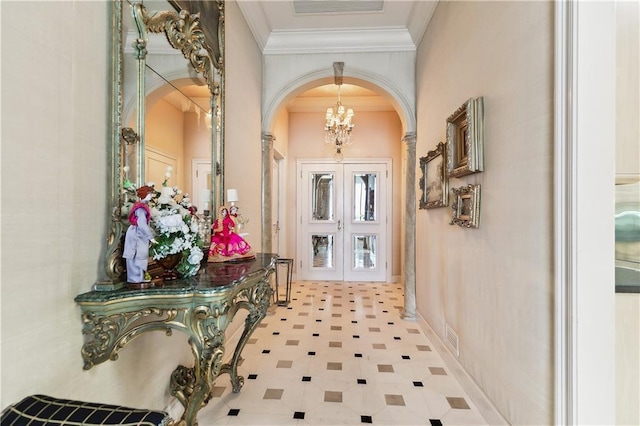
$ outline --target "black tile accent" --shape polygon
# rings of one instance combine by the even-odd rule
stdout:
[[[282,318],[279,320],[283,321],[287,321],[287,319],[286,318]]]
[[[352,319],[351,323],[355,324],[359,322],[357,320],[353,320]]]
[[[264,354],[269,354],[270,352],[270,350],[266,349],[261,352]]]
[[[407,360],[411,359],[410,358],[410,356],[408,355],[402,355],[402,359]]]
[[[303,376],[302,379],[303,382],[310,382],[311,380],[311,376]]]
[[[361,423],[367,423],[372,424],[372,417],[370,416],[361,415]]]
[[[357,379],[357,383],[360,384],[367,384],[367,383],[366,379]]]
[[[394,336],[394,340],[400,340],[402,339],[398,336]]]
[[[281,333],[277,331],[272,333],[274,335],[278,335]]]
[[[388,325],[394,325],[394,322],[387,322]]]
[[[304,419],[305,417],[305,412],[299,412],[295,411],[294,414],[293,418],[296,419]]]
[[[362,358],[364,356],[360,353],[356,353],[355,352],[354,357],[358,358]]]
[[[240,410],[241,409],[230,409],[228,413],[228,416],[237,416],[239,414]]]
[[[381,312],[385,313],[388,313],[388,310],[384,310]]]
[[[316,322],[322,322],[322,320],[320,319],[316,319]]]
[[[352,312],[356,312],[357,311],[353,309],[349,310]]]
[[[356,338],[360,338],[360,336],[358,335],[353,335],[353,338],[358,339]]]
[[[248,377],[248,379],[253,380],[257,379],[258,375],[256,374],[249,374]]]
[[[316,352],[314,351],[310,351],[309,350],[308,355],[313,356],[317,355],[316,354]]]
[[[442,422],[438,419],[429,419],[430,425],[433,426],[442,426]]]
[[[291,310],[294,308],[291,307],[287,307],[287,310]],[[295,300],[294,298],[293,300]]]
[[[416,387],[424,387],[423,383],[420,381],[414,381],[413,384]]]
[[[324,311],[324,308],[319,308],[319,311]]]
[[[319,337],[319,333],[313,333],[313,335],[311,336],[315,337]]]

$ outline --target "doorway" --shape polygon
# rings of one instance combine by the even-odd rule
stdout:
[[[299,279],[307,280],[366,281],[386,281],[390,279],[388,267],[391,255],[391,223],[389,219],[392,182],[389,178],[391,159],[377,160],[350,160],[343,163],[299,160],[298,165],[298,174],[300,181],[298,187],[297,208],[300,224],[298,235],[297,254],[299,261]]]

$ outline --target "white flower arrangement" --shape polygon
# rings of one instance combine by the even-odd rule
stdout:
[[[200,236],[198,222],[194,209],[187,194],[183,194],[178,188],[165,186],[172,170],[168,167],[160,192],[155,190],[149,204],[151,215],[150,225],[155,234],[154,239],[150,247],[150,256],[155,260],[162,259],[170,255],[181,253],[182,257],[176,269],[184,278],[195,275],[199,269],[200,263],[204,256],[203,248],[203,242]],[[124,188],[127,193],[135,193],[136,187],[125,178]],[[153,182],[146,185],[153,186]]]

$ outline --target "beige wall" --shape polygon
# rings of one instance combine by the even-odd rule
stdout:
[[[162,408],[168,399],[166,386],[171,368],[166,362],[167,351],[176,360],[187,359],[168,346],[179,339],[155,335],[145,336],[131,344],[116,363],[108,363],[84,372],[80,351],[83,341],[80,311],[73,300],[76,295],[89,290],[98,277],[105,248],[107,209],[107,171],[109,99],[108,2],[2,2],[2,100],[3,104],[2,159],[3,176],[8,176],[2,191],[3,206],[21,206],[2,210],[2,394],[0,403],[3,407],[35,392],[62,397]],[[31,106],[35,99],[41,112],[35,126]],[[165,350],[148,351],[148,344]],[[139,383],[145,383],[145,392],[139,392]]]
[[[185,335],[176,332],[170,338],[161,333],[143,335],[126,346],[116,362],[107,362],[84,372],[80,351],[83,341],[80,311],[73,300],[76,295],[90,290],[100,275],[107,231],[107,184],[109,93],[109,3],[102,1],[24,2],[1,2],[2,54],[2,171],[4,179],[2,190],[2,348],[1,352],[2,382],[0,405],[4,407],[32,393],[43,393],[61,397],[162,409],[172,400],[167,389],[170,374],[179,362],[190,366],[193,362]],[[227,45],[238,53],[227,57],[227,67],[247,70],[229,78],[229,92],[238,94],[228,113],[230,125],[241,132],[230,131],[231,162],[238,162],[238,146],[252,139],[255,156],[259,157],[260,58],[254,43],[235,4],[228,2],[227,26],[236,30],[227,31]],[[239,187],[244,201],[256,196],[254,226],[259,223],[259,185]],[[252,165],[259,164],[252,156],[244,173],[231,173],[238,183],[238,175],[251,176],[259,182],[260,172]],[[34,126],[33,103],[35,98],[40,112]],[[256,122],[248,127],[245,116]],[[255,101],[255,108],[241,111]]]
[[[152,106],[146,109],[145,114],[145,148],[150,149],[176,160],[176,166],[172,173],[172,179],[169,180],[168,185],[178,187],[184,191],[189,191],[184,183],[192,181],[191,180],[184,167],[185,156],[184,151],[185,146],[184,131],[183,132],[185,122],[183,113],[167,102],[161,99]],[[146,177],[146,181],[150,180],[154,182],[156,188],[160,188],[164,178],[149,176],[149,170],[145,167]]]
[[[355,125],[352,136],[353,144],[343,150],[344,159],[388,158],[392,159],[392,184],[393,188],[392,201],[392,272],[393,276],[400,276],[400,215],[403,210],[400,201],[400,172],[402,127],[397,112],[379,112],[355,111],[354,121]],[[295,176],[295,179],[286,179],[286,252],[295,257],[296,249],[297,226],[296,215],[297,208],[296,191],[300,180],[296,175],[297,159],[332,159],[335,151],[324,142],[324,112],[295,112],[289,114],[287,170],[287,176]]]
[[[457,333],[460,340],[460,363],[512,424],[553,424],[553,333],[552,228],[553,174],[552,164],[553,36],[553,5],[549,2],[445,2],[439,4],[418,51],[417,76],[417,152],[419,158],[445,139],[445,119],[470,97],[484,96],[484,172],[450,180],[450,188],[472,183],[481,185],[480,229],[466,229],[449,225],[451,208],[419,210],[417,216],[417,310],[442,338],[446,321]]]
[[[226,73],[225,148],[225,187],[238,189],[239,200],[238,204],[245,219],[249,219],[245,232],[250,234],[245,238],[253,248],[260,252],[261,244],[261,213],[262,209],[261,190],[262,171],[261,166],[261,123],[262,61],[261,54],[243,17],[235,1],[226,2],[225,16],[227,24],[226,45],[226,69],[234,71]]]

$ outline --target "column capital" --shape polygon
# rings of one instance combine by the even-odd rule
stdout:
[[[407,132],[402,139],[402,141],[406,143],[408,145],[415,145],[416,143],[417,135],[416,137],[416,132]]]
[[[261,136],[262,148],[264,150],[271,150],[273,147],[273,143],[275,140],[275,138],[273,134],[268,132],[262,132]]]

